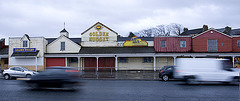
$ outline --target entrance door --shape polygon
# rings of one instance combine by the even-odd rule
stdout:
[[[208,40],[207,41],[207,48],[208,52],[217,52],[217,40],[215,39],[210,39]]]
[[[84,59],[84,70],[95,70],[97,66],[97,59],[94,57],[87,57],[85,58]]]

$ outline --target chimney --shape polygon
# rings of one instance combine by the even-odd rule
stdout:
[[[224,32],[222,32],[228,35],[230,35],[231,31],[231,27],[227,26],[226,25]]]
[[[208,26],[207,25],[203,25],[203,31],[201,32],[207,31],[208,30]]]
[[[183,30],[184,32],[189,30],[187,29],[189,28],[184,28]]]

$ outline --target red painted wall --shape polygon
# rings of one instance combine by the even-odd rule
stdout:
[[[54,66],[64,66],[65,68],[65,58],[46,58],[46,65],[47,67]]]
[[[217,39],[217,52],[232,52],[232,38],[222,34],[214,30],[210,30],[206,32],[205,33],[195,37],[193,37],[192,42],[192,48],[193,52],[208,52],[207,49],[207,40],[210,39]],[[222,47],[221,43],[225,44]],[[213,31],[213,33],[210,32]]]
[[[97,59],[94,57],[86,57],[88,58],[84,58],[84,66],[86,70],[87,68],[87,67],[97,67]],[[92,69],[90,68],[88,68],[88,69]],[[95,68],[93,68],[93,69],[94,69]]]
[[[240,47],[237,47],[237,40],[240,40],[240,37],[233,37],[232,39],[233,51],[234,52],[240,52]]]
[[[106,57],[102,58],[99,58],[98,65],[99,63],[99,67],[115,67],[115,58],[111,57]]]
[[[154,37],[154,47],[156,52],[187,52],[191,51],[191,37]],[[180,41],[186,41],[186,47],[180,47]],[[161,41],[166,41],[166,48],[162,48],[161,45]]]

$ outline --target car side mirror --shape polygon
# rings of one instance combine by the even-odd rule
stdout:
[[[24,70],[22,70],[20,71],[24,72]]]

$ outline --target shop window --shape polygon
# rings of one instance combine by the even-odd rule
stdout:
[[[240,47],[240,40],[237,40],[237,47]]]
[[[143,63],[152,63],[153,62],[153,58],[149,57],[144,57],[143,59]]]
[[[162,48],[166,48],[166,41],[161,41],[161,46]]]
[[[128,58],[119,58],[119,63],[128,63]]]
[[[61,47],[60,51],[65,51],[65,42],[61,42]]]
[[[180,41],[180,46],[181,48],[185,48],[186,46],[186,41]]]
[[[78,62],[78,58],[76,57],[70,58],[70,61],[68,62],[73,63],[77,63]]]
[[[22,41],[23,48],[24,47],[28,47],[28,44],[27,46],[28,42],[29,41]]]

